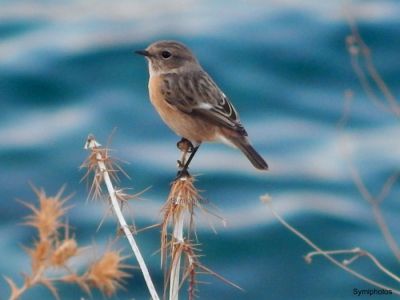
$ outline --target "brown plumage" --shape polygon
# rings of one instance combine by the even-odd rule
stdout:
[[[149,92],[151,101],[165,123],[177,134],[187,139],[197,148],[202,142],[220,141],[240,149],[257,169],[268,170],[268,165],[250,144],[246,131],[240,121],[239,116],[232,104],[211,78],[202,68],[195,57],[186,46],[174,41],[161,41],[152,44],[145,50],[136,52],[145,56],[149,61]]]

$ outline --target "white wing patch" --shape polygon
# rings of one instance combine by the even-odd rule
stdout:
[[[198,104],[197,107],[197,108],[207,110],[209,110],[213,108],[213,105],[209,103],[205,102],[202,102]]]

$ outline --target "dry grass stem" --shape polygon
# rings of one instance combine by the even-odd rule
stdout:
[[[345,10],[345,14],[347,18],[351,33],[346,39],[347,48],[351,58],[351,62],[353,69],[359,80],[361,85],[368,96],[378,107],[387,112],[393,113],[396,117],[400,117],[400,106],[398,101],[393,94],[374,65],[371,52],[368,46],[363,39],[358,29],[356,22],[348,10]],[[370,78],[383,96],[383,99],[375,93],[374,88],[370,82]]]
[[[143,275],[150,294],[153,300],[158,300],[159,298],[143,258],[131,231],[131,227],[126,222],[122,212],[120,204],[127,200],[129,197],[125,194],[116,190],[113,183],[114,182],[118,181],[118,172],[122,172],[123,174],[127,175],[120,166],[115,163],[115,160],[110,157],[108,148],[102,148],[100,144],[95,139],[93,135],[89,135],[85,144],[85,149],[90,151],[89,157],[85,161],[82,166],[87,168],[87,171],[83,179],[88,178],[92,174],[93,178],[89,194],[94,198],[103,198],[103,193],[102,186],[105,184],[113,210],[118,220],[120,227],[123,231],[139,264],[141,271]]]
[[[167,254],[166,250],[168,249],[167,245],[169,242],[169,237],[168,226],[172,225],[175,229],[176,225],[180,225],[179,230],[183,228],[185,216],[188,223],[187,225],[189,237],[194,228],[194,208],[199,206],[201,198],[197,190],[194,185],[194,178],[190,176],[187,176],[176,179],[172,184],[169,195],[165,204],[162,209],[163,215],[162,223],[161,246],[161,252],[162,266],[165,266]],[[171,242],[183,242],[183,235],[177,232],[172,237]]]
[[[363,39],[359,31],[355,21],[348,9],[345,12],[351,32],[351,33],[346,39],[347,48],[350,55],[352,67],[357,76],[364,91],[369,98],[379,107],[387,112],[391,112],[396,117],[400,117],[400,106],[390,89],[377,70],[373,62],[371,51]],[[385,199],[389,196],[393,185],[397,182],[400,172],[396,172],[387,178],[382,187],[380,192],[375,196],[372,194],[364,182],[360,173],[350,160],[346,147],[342,147],[343,156],[349,161],[350,170],[352,179],[360,194],[371,206],[375,220],[389,248],[398,261],[400,261],[400,248],[391,231],[385,219],[380,206]],[[350,103],[345,96],[345,107],[342,114],[340,128],[344,128],[350,115]],[[371,81],[382,95],[378,95],[375,91]],[[342,119],[347,121],[341,123]]]
[[[169,300],[178,300],[179,296],[180,282],[180,274],[181,264],[182,246],[184,242],[184,227],[188,228],[188,236],[193,228],[193,217],[194,209],[199,201],[200,197],[196,189],[193,184],[193,179],[190,175],[180,177],[173,182],[171,188],[167,201],[162,210],[164,214],[162,222],[161,247],[161,263],[166,271],[165,265],[168,251],[171,255],[169,272],[166,275],[166,281],[164,285],[164,296],[169,280]],[[171,237],[169,240],[168,227],[171,223],[173,227],[173,232]],[[185,226],[185,218],[190,223]]]
[[[400,296],[400,290],[398,290],[380,283],[374,280],[369,278],[358,272],[348,266],[350,264],[341,262],[334,258],[330,253],[330,251],[324,251],[313,242],[307,237],[295,228],[285,221],[276,211],[273,207],[271,199],[268,195],[260,197],[261,201],[267,205],[269,209],[277,220],[286,228],[291,232],[297,236],[312,248],[316,252],[323,256],[329,261],[340,268],[344,270],[350,274],[376,287],[381,289],[392,290],[392,293]],[[375,258],[371,256],[370,258],[373,262],[377,262],[386,271],[385,273],[390,276],[389,274],[394,274],[389,271],[380,264]],[[379,266],[378,269],[382,270]]]
[[[400,283],[400,278],[381,264],[379,260],[373,255],[369,252],[358,247],[357,248],[339,250],[323,251],[327,254],[332,255],[330,256],[337,255],[351,255],[351,257],[343,260],[342,263],[347,266],[351,264],[359,258],[366,257],[370,259],[375,265],[379,269],[384,273],[396,281]],[[322,253],[315,251],[308,253],[305,257],[306,263],[312,263],[312,257],[321,255]]]
[[[377,196],[373,196],[364,182],[359,172],[352,162],[350,161],[348,151],[346,146],[347,142],[345,138],[342,138],[341,144],[343,145],[341,148],[342,154],[348,162],[349,167],[351,176],[354,183],[361,196],[371,205],[374,218],[386,242],[396,259],[400,262],[400,248],[385,220],[380,206],[383,202],[389,195],[394,184],[396,183],[400,176],[400,172],[396,172],[391,175],[387,179],[383,184],[380,191]]]
[[[187,282],[188,288],[188,298],[191,300],[195,298],[198,291],[197,287],[199,282],[197,278],[198,274],[210,274],[235,287],[240,289],[241,288],[201,264],[199,260],[199,249],[195,248],[200,245],[191,242],[192,236],[197,239],[195,228],[195,210],[198,209],[203,212],[210,213],[202,205],[203,200],[194,184],[195,180],[189,173],[179,176],[173,182],[167,200],[162,209],[161,238],[161,264],[165,271],[164,296],[165,298],[169,287],[169,300],[178,300],[181,287]],[[184,149],[183,151],[180,165],[184,165],[186,157]],[[170,226],[173,230],[168,230]]]
[[[351,110],[351,106],[354,100],[354,95],[352,90],[348,89],[344,92],[344,102],[342,114],[340,119],[337,123],[337,128],[339,129],[343,129],[346,125],[347,124],[349,119],[350,119]]]
[[[381,210],[380,205],[389,193],[392,186],[399,176],[398,172],[389,177],[383,185],[379,194],[377,197],[372,196],[368,189],[364,183],[359,173],[355,167],[350,163],[351,173],[353,181],[360,193],[367,202],[371,205],[374,217],[375,220],[387,244],[398,261],[400,261],[400,250],[399,246],[386,222]]]

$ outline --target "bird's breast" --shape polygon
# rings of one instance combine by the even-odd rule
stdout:
[[[152,75],[149,80],[149,94],[151,102],[165,123],[178,135],[184,137],[193,142],[212,141],[216,139],[217,129],[214,125],[189,113],[183,112],[166,101],[163,92],[162,94],[163,80],[162,76],[156,76]]]
[[[149,90],[149,94],[151,102],[157,111],[166,123],[170,118],[170,114],[177,110],[165,100],[164,94],[162,92],[163,79],[159,76],[151,76],[149,80],[149,84],[148,86]]]

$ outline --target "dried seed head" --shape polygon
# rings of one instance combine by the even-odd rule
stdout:
[[[27,217],[25,224],[33,227],[37,229],[39,233],[39,239],[42,241],[57,236],[58,229],[64,225],[61,221],[60,218],[66,213],[69,208],[64,206],[65,202],[70,198],[69,196],[62,198],[63,188],[58,192],[56,196],[52,197],[48,197],[43,189],[37,190],[39,189],[33,188],[38,198],[39,206],[37,207],[32,204],[24,202],[22,203],[26,206],[32,211],[32,214]]]
[[[51,263],[52,265],[57,267],[61,267],[65,266],[68,260],[72,257],[77,255],[78,251],[78,247],[77,242],[73,238],[64,240],[60,243],[52,254],[51,259]]]
[[[84,148],[90,150],[90,154],[83,163],[80,168],[86,168],[87,170],[85,174],[82,179],[83,180],[87,179],[91,183],[88,198],[95,199],[102,199],[103,195],[102,184],[104,180],[104,172],[106,171],[114,183],[120,182],[119,181],[118,173],[122,173],[128,178],[129,178],[128,174],[124,171],[118,163],[119,160],[110,156],[110,152],[111,150],[107,147],[103,147],[98,143],[96,141],[94,135],[89,135]]]
[[[161,263],[164,268],[168,254],[168,246],[172,246],[168,239],[168,225],[171,224],[175,226],[176,220],[180,219],[181,214],[187,212],[189,215],[189,231],[194,230],[194,217],[193,219],[194,208],[200,206],[201,197],[198,191],[194,185],[194,178],[191,176],[177,178],[172,184],[169,195],[165,204],[162,209],[163,213],[161,240]]]
[[[121,256],[119,252],[115,251],[108,251],[98,260],[91,265],[86,275],[86,277],[90,285],[94,286],[100,290],[106,295],[109,296],[114,295],[118,288],[121,288],[125,278],[131,277],[125,270],[131,267],[122,263],[126,257]]]
[[[175,204],[183,206],[191,211],[197,205],[201,198],[198,191],[194,185],[194,178],[190,176],[188,177],[183,177],[179,179],[174,181],[171,187],[171,190],[169,195],[168,200]]]
[[[270,203],[272,201],[272,197],[268,194],[265,194],[260,197],[261,202],[266,203]]]

